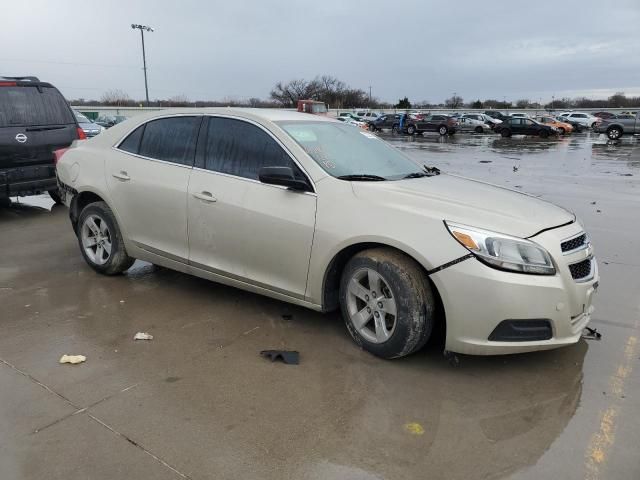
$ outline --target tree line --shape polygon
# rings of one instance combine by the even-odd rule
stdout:
[[[513,108],[520,109],[543,109],[547,110],[593,108],[630,108],[640,106],[640,97],[626,96],[624,92],[618,92],[606,99],[592,99],[585,97],[570,98],[566,97],[556,99],[544,104],[524,98],[513,101],[489,99],[466,102],[461,96],[455,94],[440,103],[432,103],[426,100],[411,102],[406,96],[400,99],[394,104],[383,102],[361,89],[350,87],[344,82],[332,76],[322,75],[310,80],[296,79],[285,82],[279,82],[272,88],[268,99],[252,98],[247,99],[225,98],[218,100],[201,100],[193,101],[183,94],[164,99],[157,99],[150,102],[148,106],[161,107],[211,107],[230,106],[264,108],[296,108],[298,100],[305,99],[316,100],[328,104],[330,108],[347,109],[372,108],[372,109],[387,108],[409,109],[414,108],[446,108],[495,109],[504,110]],[[114,89],[104,93],[99,100],[74,99],[69,102],[74,105],[93,106],[113,106],[130,107],[143,106],[145,102],[132,99],[124,90]]]

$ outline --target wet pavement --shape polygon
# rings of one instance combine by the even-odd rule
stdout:
[[[82,260],[64,207],[53,207],[46,197],[28,198],[0,211],[0,479],[211,479],[468,479],[485,478],[640,479],[640,252],[640,140],[628,137],[614,144],[588,133],[560,139],[502,138],[492,135],[402,137],[382,136],[417,160],[446,171],[499,184],[551,200],[576,212],[590,233],[599,259],[601,278],[592,325],[604,334],[601,341],[587,341],[559,350],[503,357],[461,357],[457,368],[447,363],[435,341],[416,356],[385,362],[355,348],[337,314],[324,315],[140,262],[122,277],[99,277]],[[295,349],[301,353],[299,366],[268,362],[258,352],[270,348]],[[57,364],[61,354],[84,354],[88,361],[76,366]],[[132,341],[137,331],[153,333],[154,341]]]

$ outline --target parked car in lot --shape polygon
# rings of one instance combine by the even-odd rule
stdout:
[[[543,124],[537,122],[528,118],[512,117],[505,120],[499,127],[498,132],[504,137],[510,137],[515,134],[518,135],[529,135],[538,136],[545,138],[551,135],[556,135],[559,133],[556,128]]]
[[[607,119],[612,118],[616,116],[615,114],[610,112],[603,111],[601,112],[597,112],[592,115],[594,116],[603,119]]]
[[[101,115],[96,119],[95,123],[105,128],[109,128],[128,119],[127,117],[120,115],[110,116],[112,115]]]
[[[360,121],[361,119],[359,116],[354,113],[350,112],[341,112],[338,117],[338,119],[341,117],[346,117],[351,118],[355,120]]]
[[[455,120],[457,121],[456,130],[459,131],[464,131],[478,133],[483,133],[492,132],[492,127],[483,121],[472,118],[466,114],[464,114]]]
[[[354,118],[346,117],[338,117],[337,121],[338,120],[344,123],[345,124],[352,125],[361,128],[366,128],[369,126],[366,122],[353,119]]]
[[[493,110],[488,110],[484,112],[484,114],[502,121],[509,117],[508,116],[499,111]]]
[[[488,115],[480,113],[468,113],[463,115],[465,118],[469,118],[480,121],[487,124],[493,129],[497,125],[502,124],[502,120],[488,116]]]
[[[384,114],[381,114],[383,113],[367,111],[369,112],[358,112],[358,115],[360,119],[366,122],[373,121],[374,121],[378,118]]]
[[[595,132],[606,134],[611,140],[616,140],[625,135],[640,134],[640,112],[634,116],[619,115],[614,118],[603,120],[594,128]]]
[[[99,134],[99,133],[105,128],[97,124],[92,121],[80,112],[74,111],[74,114],[79,125],[85,134],[87,138],[93,137]]]
[[[539,115],[533,118],[539,123],[544,124],[557,129],[558,133],[562,135],[569,134],[573,132],[573,127],[570,123],[563,122],[553,117],[545,115]]]
[[[590,114],[582,112],[564,112],[557,117],[560,119],[565,119],[573,121],[582,125],[589,128],[594,128],[595,126],[601,119]]]
[[[446,331],[445,350],[473,354],[502,354],[548,349],[576,343],[592,315],[592,297],[600,277],[589,239],[573,213],[537,198],[476,181],[440,173],[438,169],[418,164],[374,135],[330,119],[277,109],[170,109],[140,115],[66,151],[57,164],[58,176],[82,256],[93,270],[109,276],[128,270],[135,258],[320,311],[341,310],[348,332],[359,346],[383,358],[403,357],[422,348],[437,325]],[[377,222],[362,212],[374,212]]]
[[[67,102],[59,91],[51,83],[42,82],[36,77],[0,77],[0,200],[15,196],[34,195],[47,192],[55,202],[60,202],[55,173],[54,150],[69,146],[74,140],[86,138]]]
[[[449,116],[437,114],[433,114],[422,117],[415,116],[407,120],[404,130],[408,135],[421,134],[427,132],[437,132],[441,135],[450,135],[455,134],[458,123],[455,119]]]
[[[369,130],[374,131],[378,131],[388,129],[395,131],[397,131],[399,127],[400,118],[400,114],[386,114],[377,118],[376,120],[368,122]]]

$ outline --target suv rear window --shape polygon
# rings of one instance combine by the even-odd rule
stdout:
[[[0,88],[0,127],[21,126],[56,125],[75,124],[75,119],[64,97],[54,87],[41,87],[40,91],[36,86],[7,86]]]

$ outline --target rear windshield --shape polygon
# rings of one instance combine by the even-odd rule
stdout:
[[[75,120],[66,101],[56,89],[51,87],[43,87],[39,90],[34,86],[2,86],[0,90],[0,127],[74,124]]]

